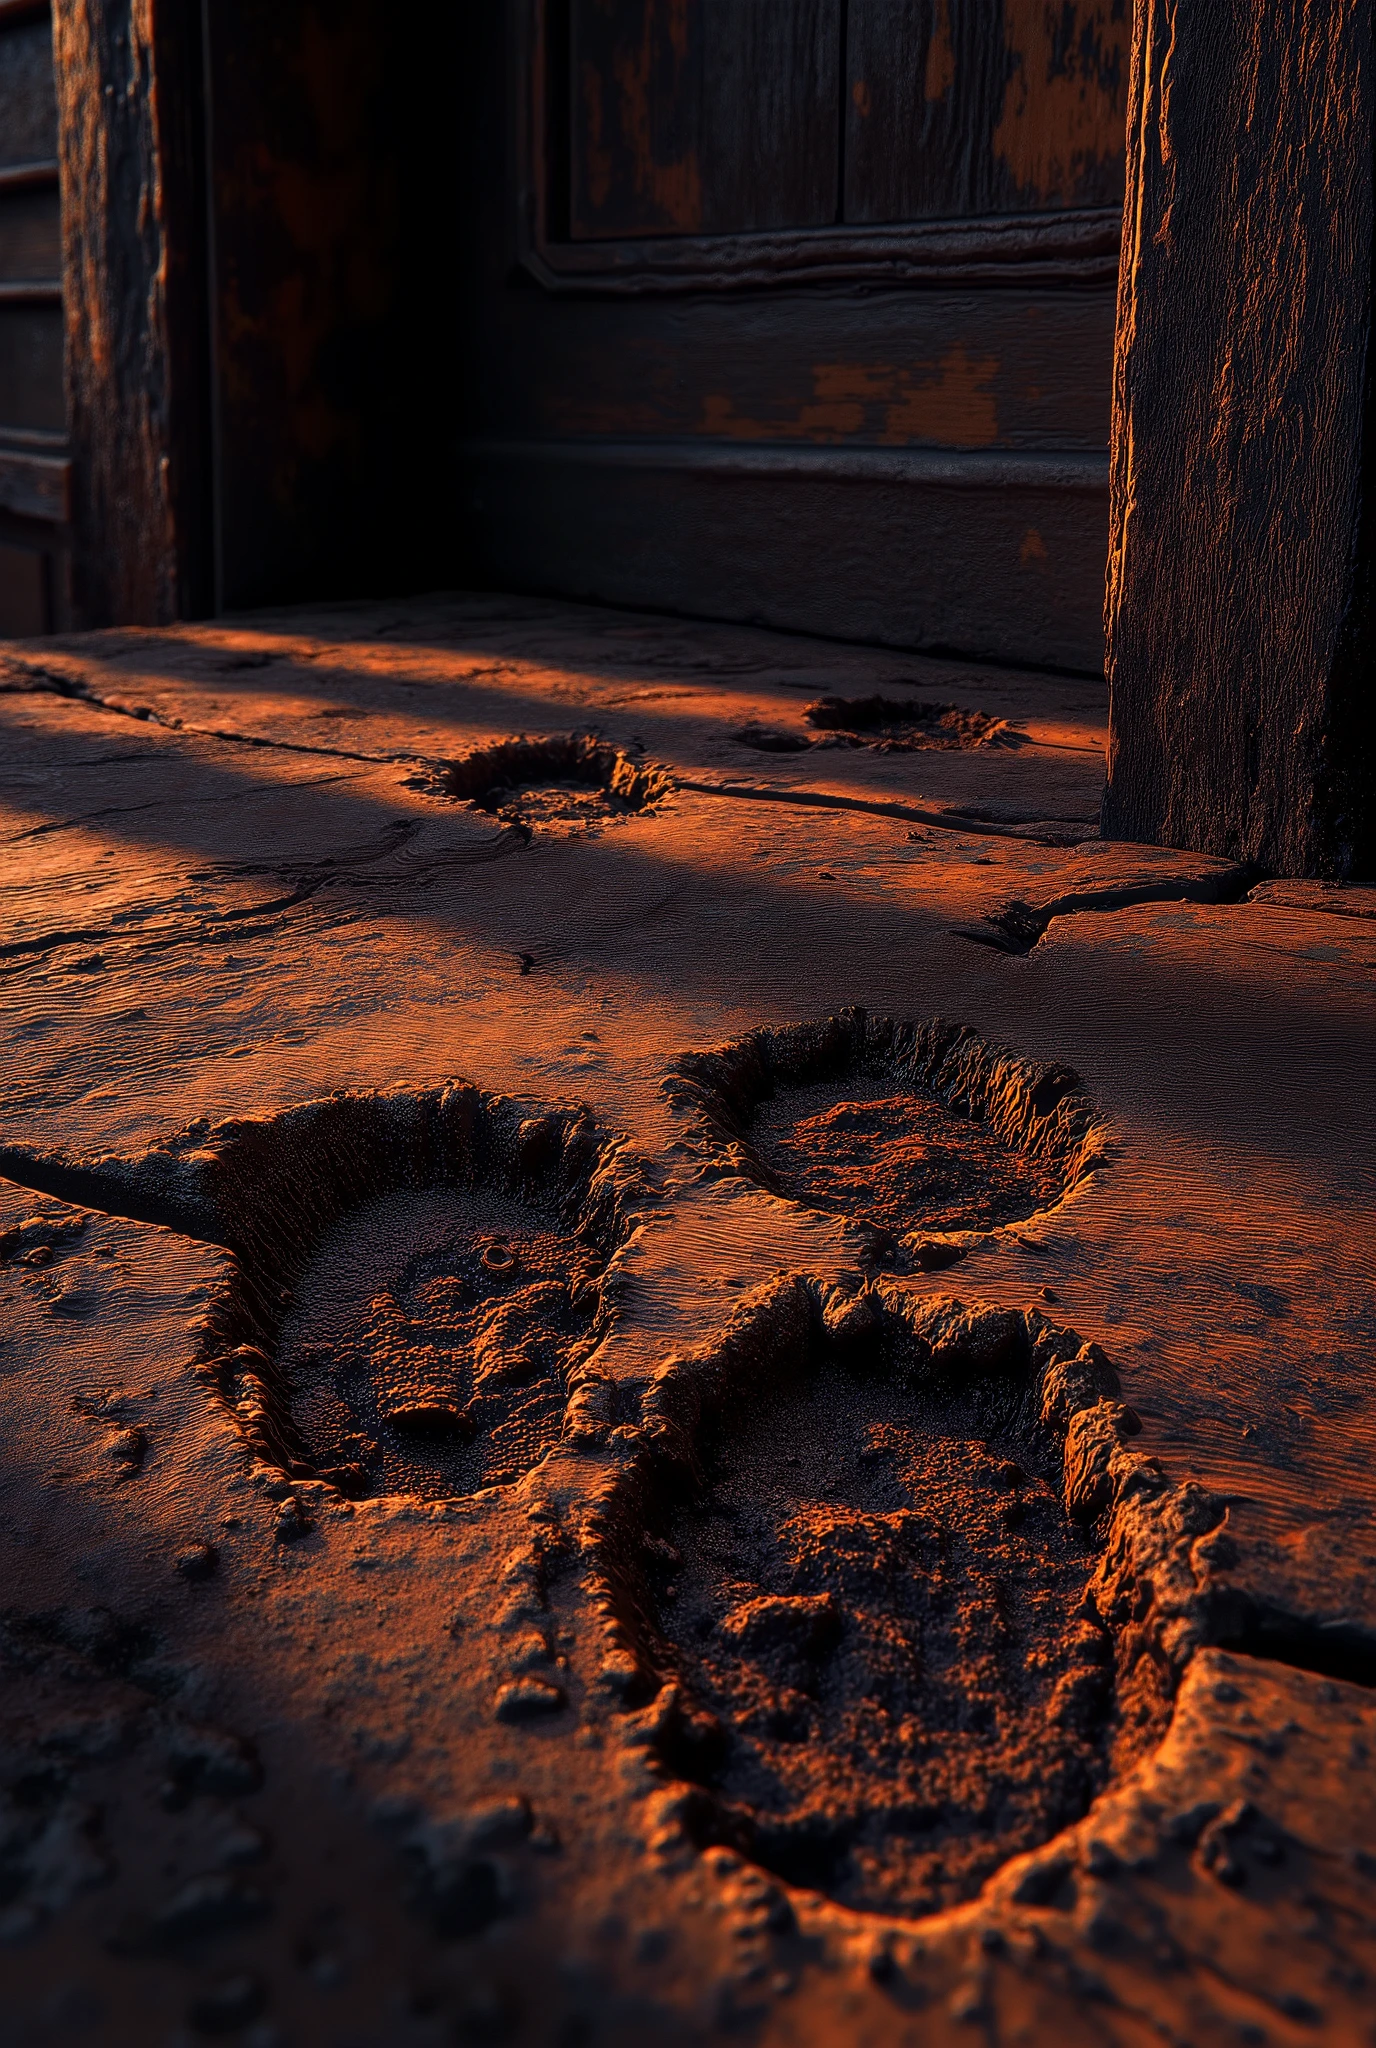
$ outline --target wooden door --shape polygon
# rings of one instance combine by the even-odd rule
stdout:
[[[62,266],[51,20],[47,0],[5,0],[0,6],[0,635],[40,635],[65,622],[69,469],[63,379]]]
[[[1109,395],[1122,184],[1129,25],[1125,0],[518,0],[474,28],[462,129],[473,191],[459,240],[469,293],[464,327],[465,481],[474,545],[491,579],[608,600],[1097,672],[1101,669]]]

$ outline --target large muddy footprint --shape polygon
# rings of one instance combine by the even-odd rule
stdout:
[[[664,1478],[644,1487],[609,1543],[611,1607],[658,1695],[650,1714],[663,1770],[697,1788],[686,1809],[696,1841],[726,1843],[788,1882],[826,1893],[845,1907],[920,1917],[969,1899],[1006,1859],[1039,1846],[1082,1816],[1122,1754],[1135,1753],[1156,1724],[1156,1702],[1116,1698],[1114,1636],[1085,1596],[1106,1532],[1065,1507],[1064,1436],[1053,1420],[1066,1375],[1126,1426],[1103,1355],[1033,1316],[905,1294],[887,1282],[864,1293],[835,1336],[820,1318],[806,1335],[738,1337],[722,1354],[727,1383],[691,1431],[674,1506],[664,1509]],[[635,1558],[632,1513],[651,1524]]]

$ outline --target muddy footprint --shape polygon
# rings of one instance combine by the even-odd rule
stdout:
[[[852,1010],[818,1024],[759,1031],[710,1052],[682,1056],[666,1086],[689,1125],[680,1146],[702,1158],[708,1171],[748,1178],[773,1192],[871,1227],[878,1249],[901,1261],[934,1267],[953,1262],[978,1236],[1053,1207],[1105,1157],[1106,1138],[1070,1069],[1036,1064],[950,1023],[900,1024]]]
[[[1048,1381],[1036,1354],[1048,1326],[1009,1310],[908,1296],[882,1282],[839,1337],[820,1326],[738,1377],[697,1431],[675,1507],[654,1517],[652,1489],[638,1503],[652,1523],[636,1564],[617,1578],[616,1608],[659,1695],[649,1712],[664,1773],[697,1788],[685,1809],[697,1844],[725,1843],[781,1878],[853,1908],[919,1918],[970,1898],[1006,1859],[1038,1846],[1080,1818],[1110,1777],[1124,1722],[1115,1688],[1114,1638],[1085,1596],[1103,1532],[1065,1509],[1062,1436],[1044,1417]],[[1115,1384],[1105,1361],[1088,1346],[1077,1362],[1107,1391]]]
[[[465,1082],[441,1090],[333,1097],[266,1118],[193,1131],[178,1143],[177,1204],[235,1255],[230,1277],[203,1319],[198,1368],[227,1404],[256,1457],[294,1479],[319,1478],[353,1498],[381,1492],[446,1497],[515,1480],[541,1459],[560,1436],[571,1374],[605,1332],[610,1312],[602,1285],[608,1261],[629,1230],[640,1174],[620,1139],[598,1128],[582,1107],[553,1108],[487,1095]]]
[[[465,801],[530,836],[536,829],[566,836],[652,813],[652,806],[673,790],[672,776],[656,764],[630,756],[592,734],[570,734],[534,739],[520,736],[481,746],[462,759],[408,777],[408,784],[433,795]]]

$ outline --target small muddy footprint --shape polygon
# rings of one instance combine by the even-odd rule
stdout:
[[[479,747],[462,759],[426,769],[408,778],[408,785],[434,795],[466,801],[530,837],[536,830],[563,836],[592,831],[650,812],[654,804],[672,791],[674,781],[665,769],[630,755],[590,734],[571,734],[535,739],[520,736]]]
[[[750,1180],[778,1195],[842,1216],[871,1233],[873,1256],[890,1263],[937,1267],[957,1260],[982,1234],[1048,1211],[1084,1182],[1107,1155],[1107,1136],[1070,1069],[1034,1062],[943,1019],[904,1024],[853,1009],[816,1023],[758,1030],[719,1048],[680,1056],[664,1085],[686,1123],[677,1149],[699,1158],[706,1173]]]

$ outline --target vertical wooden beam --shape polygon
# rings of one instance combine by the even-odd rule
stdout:
[[[55,0],[54,27],[62,195],[68,408],[74,463],[73,603],[80,624],[159,624],[209,609],[208,361],[199,0]]]
[[[1248,859],[1275,872],[1340,878],[1372,873],[1376,860],[1376,677],[1373,672],[1376,451],[1372,435],[1373,151],[1376,94],[1372,0],[1135,0],[1125,233],[1116,354],[1107,633],[1112,715],[1104,833]]]

